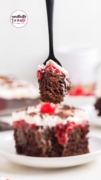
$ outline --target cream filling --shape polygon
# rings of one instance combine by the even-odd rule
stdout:
[[[88,115],[86,112],[86,111],[81,110],[77,109],[74,114],[73,116],[69,116],[68,118],[64,119],[63,119],[57,115],[56,116],[54,115],[44,114],[40,114],[40,112],[38,112],[39,108],[39,106],[35,108],[33,107],[29,107],[27,111],[14,112],[12,115],[12,119],[13,123],[15,121],[25,120],[28,124],[36,124],[37,126],[50,127],[56,126],[58,124],[63,123],[61,124],[65,124],[69,121],[72,121],[76,123],[80,123],[85,120],[89,120]],[[35,115],[31,115],[28,113],[33,113],[36,112],[38,113]],[[69,109],[68,114],[72,114],[71,113]]]
[[[33,84],[21,79],[9,77],[7,78],[10,79],[12,81],[11,84],[11,85],[8,83],[2,81],[4,80],[0,79],[0,98],[9,99],[7,100],[12,99],[19,99],[28,98],[33,99],[39,97],[39,91],[37,87],[33,85]]]
[[[7,100],[12,99],[19,99],[28,98],[33,99],[39,97],[39,92],[37,88],[32,85],[32,86],[25,87],[21,87],[11,88],[9,89],[4,87],[0,87],[0,98],[9,99]]]
[[[53,66],[60,70],[62,73],[68,75],[69,78],[69,75],[67,71],[68,70],[66,70],[53,61],[51,60],[50,60],[45,64],[47,65],[41,65],[43,66],[39,65],[38,68],[38,70],[43,69],[48,66],[51,65],[49,66]]]

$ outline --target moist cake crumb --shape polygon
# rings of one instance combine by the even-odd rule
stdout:
[[[40,96],[40,100],[43,102],[47,102],[56,104],[61,102],[63,101],[65,96],[67,95],[71,88],[71,84],[69,76],[67,71],[65,70],[54,62],[50,60],[50,61],[47,62],[46,66],[41,66],[43,67],[39,68],[37,72],[37,76],[39,84]]]
[[[42,104],[39,105],[34,107],[30,107],[22,111],[17,112],[13,113],[13,119],[14,135],[16,151],[19,154],[23,154],[28,156],[43,157],[60,157],[84,154],[89,152],[88,143],[88,139],[87,135],[89,131],[89,126],[88,117],[85,111],[84,111],[80,109],[64,105]]]

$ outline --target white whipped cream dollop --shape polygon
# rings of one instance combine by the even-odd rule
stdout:
[[[62,67],[53,61],[52,60],[48,60],[50,61],[47,61],[46,65],[40,65],[38,66],[38,70],[43,69],[48,66],[50,66],[48,65],[56,67],[56,69],[60,70],[62,73],[69,76],[68,72],[66,71],[68,70],[66,70]]]
[[[37,107],[32,106],[34,107],[28,107],[28,109],[26,110],[21,111],[17,112],[15,112],[12,114],[12,118],[13,122],[15,121],[19,121],[23,119],[24,120],[29,124],[35,124],[39,126],[48,127],[46,126],[51,127],[56,126],[58,124],[63,123],[61,124],[65,124],[69,121],[72,121],[76,123],[79,123],[85,120],[89,120],[88,115],[86,112],[86,111],[80,109],[76,109],[72,112],[70,109],[66,110],[64,110],[67,115],[68,113],[68,117],[66,119],[62,119],[61,117],[57,115],[41,114],[40,111],[40,105],[35,106]],[[58,113],[60,111],[57,106],[55,113]],[[30,115],[33,113],[35,113],[35,115]],[[58,105],[61,106],[63,105]]]
[[[33,85],[33,84],[21,79],[10,76],[0,76],[0,98],[9,99],[7,100],[12,99],[19,99],[28,98],[33,99],[39,97],[39,91],[37,87]]]

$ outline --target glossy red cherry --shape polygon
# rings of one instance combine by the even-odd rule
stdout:
[[[59,144],[63,145],[67,144],[68,140],[69,140],[68,135],[68,130],[67,125],[61,124],[57,124],[59,125],[55,126],[54,131],[55,129],[56,136]]]
[[[90,93],[87,93],[84,95],[89,96],[94,96],[96,94],[92,93],[88,92]]]
[[[80,87],[76,89],[75,94],[76,95],[83,95],[83,89]]]
[[[69,95],[72,96],[94,96],[94,93],[92,92],[87,92],[89,93],[85,92],[84,91],[82,87],[79,87],[75,90],[70,92]]]
[[[52,71],[57,73],[61,73],[61,71],[55,67],[53,66],[48,65],[48,67],[47,65],[45,69],[49,71]]]
[[[55,105],[54,104],[46,103],[44,104],[42,104],[40,110],[41,114],[42,113],[54,114],[55,112]]]
[[[58,133],[57,137],[58,141],[61,145],[65,145],[68,141],[69,140],[68,135],[67,133],[63,132],[62,133]]]
[[[43,69],[39,70],[37,72],[37,77],[39,80],[42,79],[45,73],[45,70]]]
[[[73,122],[68,122],[67,127],[66,125],[66,129],[68,133],[68,134],[72,134],[74,132],[74,128],[76,128],[76,124]]]
[[[87,127],[88,121],[86,120],[81,123],[83,124],[80,124],[80,127],[82,131],[85,131],[86,129],[86,125]]]
[[[36,124],[31,124],[30,127],[32,129],[34,129],[36,126]]]
[[[13,122],[13,124],[15,128],[24,129],[26,127],[27,123],[26,124],[25,120],[21,119],[23,120]]]

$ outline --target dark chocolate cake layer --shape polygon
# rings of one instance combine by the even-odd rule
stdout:
[[[98,116],[101,116],[101,98],[98,98],[96,101],[95,105],[94,103],[95,109],[99,110],[98,111]]]
[[[86,136],[89,131],[89,127],[87,125],[85,129],[86,130],[81,130],[81,128],[75,128],[74,132],[71,134],[69,134],[68,141],[65,145],[60,144],[56,136],[54,128],[48,128],[44,129],[41,127],[35,127],[31,129],[27,128],[29,127],[27,125],[23,130],[19,128],[14,128],[14,136],[16,144],[16,150],[18,154],[23,154],[28,156],[43,157],[55,157],[72,156],[77,155],[84,154],[89,152],[88,145],[88,139]]]
[[[13,111],[28,107],[28,106],[37,105],[40,103],[40,99],[39,98],[33,99],[26,99],[28,98],[24,99],[13,99],[9,100],[11,99],[5,100],[7,99],[0,98],[0,115],[4,115],[11,114]]]
[[[55,104],[62,102],[64,100],[64,96],[67,94],[71,87],[70,79],[67,79],[65,75],[63,74],[61,74],[61,75],[51,71],[47,71],[44,76],[45,77],[39,80],[39,84],[40,96],[41,94],[40,98],[42,102],[47,102],[51,103],[51,102]]]

